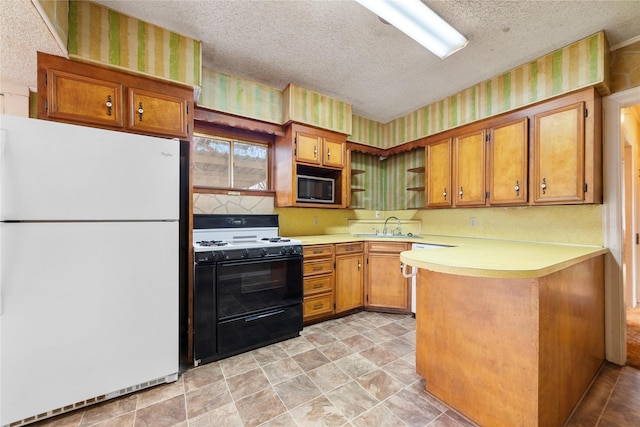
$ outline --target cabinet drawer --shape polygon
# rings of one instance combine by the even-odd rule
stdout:
[[[352,243],[348,243],[336,244],[335,247],[335,251],[336,255],[354,253],[363,251],[363,243],[361,242],[356,242]]]
[[[316,316],[321,315],[330,314],[333,312],[333,308],[332,295],[328,294],[310,298],[305,298],[303,305],[303,316],[304,318]]]
[[[408,250],[409,245],[408,243],[392,242],[369,242],[367,247],[369,252],[400,252]]]
[[[325,275],[327,276],[309,278],[304,280],[304,296],[331,291],[333,288],[333,277],[330,275]]]
[[[326,245],[319,245],[303,246],[303,256],[305,260],[309,258],[324,257],[330,257],[334,254],[334,249],[333,245],[330,244]]]
[[[308,261],[304,262],[303,267],[304,276],[321,274],[332,273],[333,271],[333,260],[319,260],[317,261]]]

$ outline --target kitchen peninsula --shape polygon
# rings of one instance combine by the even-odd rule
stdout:
[[[425,378],[428,391],[483,426],[513,425],[526,426],[562,426],[597,373],[604,360],[604,259],[607,249],[600,247],[473,239],[461,239],[458,246],[428,251],[406,251],[399,256],[402,262],[418,268],[416,312],[416,367],[418,374]]]

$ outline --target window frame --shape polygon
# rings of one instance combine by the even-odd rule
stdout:
[[[206,126],[200,125],[196,122],[193,134],[194,137],[202,137],[227,141],[231,143],[230,150],[230,159],[229,170],[232,186],[233,184],[233,141],[247,144],[262,145],[267,148],[267,190],[243,189],[228,187],[208,186],[196,185],[192,183],[193,193],[239,195],[274,196],[276,191],[273,189],[274,157],[274,144],[275,140],[272,135],[255,134],[251,132],[232,129],[224,129],[212,126]],[[193,170],[195,160],[194,151],[194,145],[192,142],[191,147],[191,170]]]

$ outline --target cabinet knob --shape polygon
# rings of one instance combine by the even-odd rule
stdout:
[[[542,194],[546,194],[546,189],[547,187],[546,182],[546,178],[543,178],[542,181],[542,185],[541,183],[540,187],[542,190]]]
[[[144,111],[142,102],[139,102],[139,106],[137,111],[139,116],[139,121],[142,121],[143,119],[143,115]]]
[[[330,149],[327,149],[327,158],[330,158],[331,154]]]
[[[519,181],[516,181],[516,186],[515,184],[514,189],[516,193],[516,195],[519,195],[520,186]]]
[[[444,198],[445,202],[447,199],[447,191],[445,187],[444,190],[442,194]]]
[[[360,271],[361,267],[361,264],[359,260],[357,266],[358,267],[358,271]]]
[[[459,196],[462,201],[463,198],[463,187],[460,187]]]
[[[314,153],[314,158],[317,158],[317,146],[314,146],[313,155]]]
[[[112,115],[112,105],[113,107],[111,95],[108,95],[106,104],[105,104],[107,108],[107,115],[110,116]]]

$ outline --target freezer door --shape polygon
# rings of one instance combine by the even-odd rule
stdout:
[[[55,409],[178,373],[178,226],[177,222],[93,223],[0,223],[1,235],[0,281],[2,297],[2,308],[0,328],[0,426]]]
[[[179,141],[138,135],[13,116],[0,115],[0,138],[0,220],[174,220],[179,218]]]

